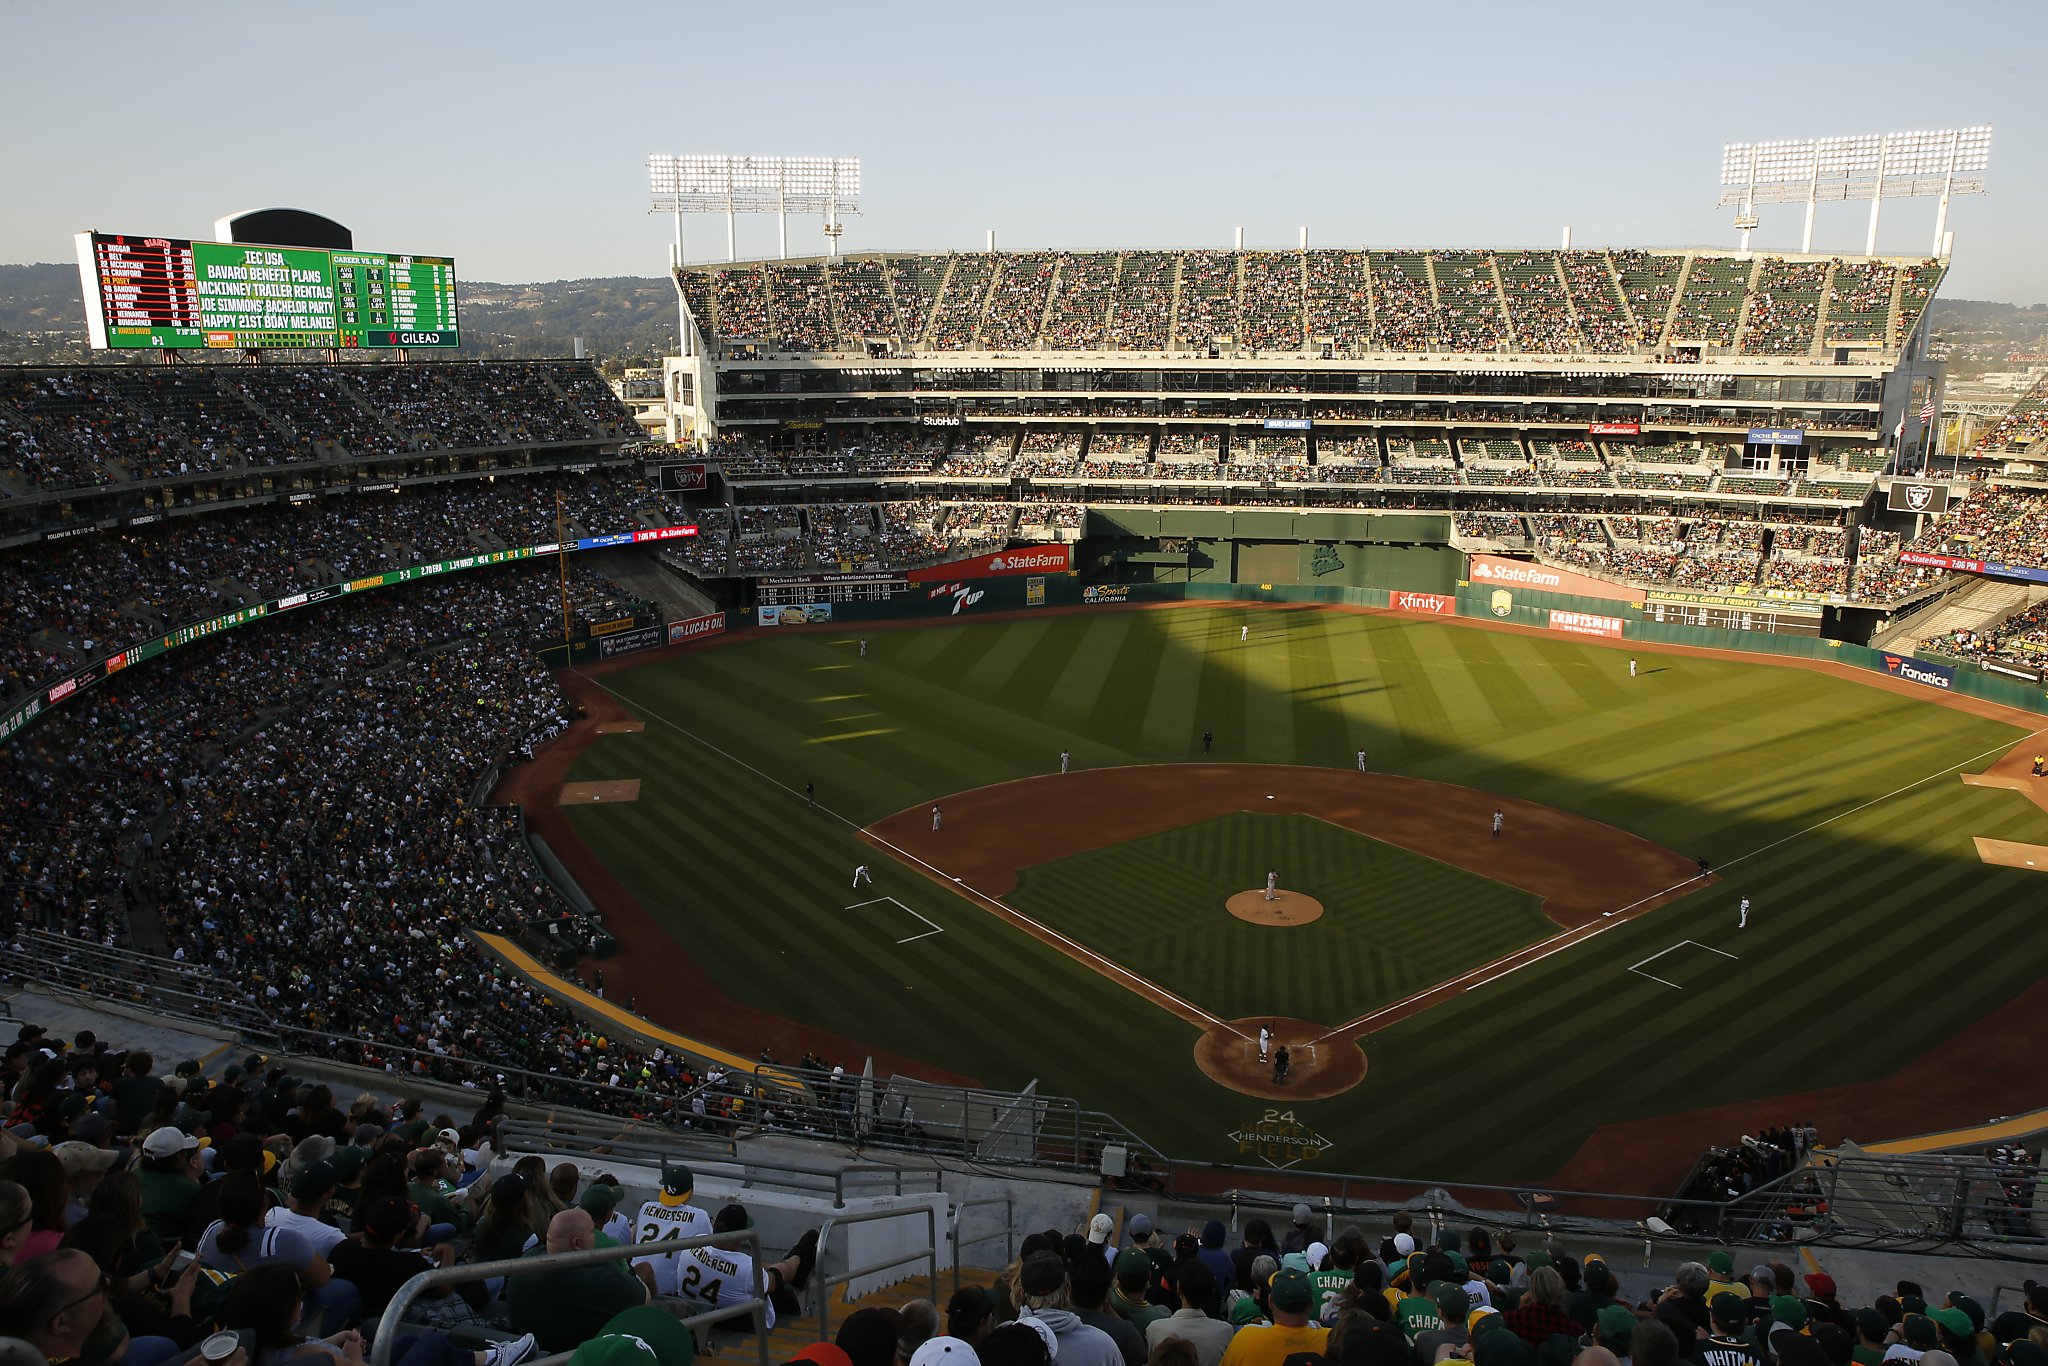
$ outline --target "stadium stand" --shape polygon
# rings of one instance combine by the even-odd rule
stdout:
[[[2048,372],[2044,372],[1979,440],[1972,452],[1975,457],[1984,458],[1996,455],[2022,455],[2048,434]]]

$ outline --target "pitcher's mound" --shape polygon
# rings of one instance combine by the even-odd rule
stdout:
[[[1277,889],[1273,900],[1267,901],[1263,887],[1232,895],[1227,902],[1227,908],[1234,917],[1255,924],[1286,927],[1308,924],[1322,917],[1325,909],[1319,900],[1300,892]]]
[[[1334,1036],[1312,1044],[1328,1027],[1312,1021],[1283,1017],[1248,1017],[1205,1029],[1194,1049],[1197,1065],[1212,1081],[1243,1094],[1274,1100],[1312,1101],[1340,1094],[1362,1083],[1367,1071],[1367,1056],[1354,1040]],[[1258,1029],[1269,1025],[1273,1049],[1284,1043],[1289,1049],[1290,1071],[1284,1082],[1273,1081],[1271,1061],[1260,1062],[1257,1044]]]

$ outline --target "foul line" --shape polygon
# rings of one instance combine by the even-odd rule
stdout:
[[[1604,913],[1602,919],[1541,941],[1341,1024],[1318,1036],[1313,1042],[1366,1032],[1366,1027],[1396,1012],[1402,1012],[1439,993],[1467,993],[1501,979],[1629,921],[1629,912],[1701,880],[1697,876]],[[1918,787],[1955,773],[1988,757],[2009,753],[2015,746],[2004,743],[1814,823],[1798,831],[1721,863],[1718,868],[1732,867]],[[2029,737],[2048,734],[2048,730],[2038,730]]]
[[[993,907],[1014,922],[1028,927],[1096,968],[1103,975],[1122,980],[1142,996],[1147,995],[1170,1003],[1209,1026],[1224,1029],[1243,1038],[1247,1036],[1219,1017],[1135,973],[1082,944],[978,890],[826,806],[815,807],[909,864],[922,868],[935,879]],[[647,707],[641,706],[639,710],[659,723],[787,793],[800,799],[804,794]],[[623,702],[627,699],[599,680],[572,668],[571,672]]]

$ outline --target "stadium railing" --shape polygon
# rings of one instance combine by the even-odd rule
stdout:
[[[432,1289],[499,1278],[513,1279],[542,1272],[606,1264],[674,1253],[719,1242],[737,1241],[748,1248],[752,1259],[752,1295],[748,1300],[677,1319],[684,1327],[714,1326],[745,1314],[751,1319],[755,1356],[761,1366],[768,1366],[769,1350],[761,1238],[757,1231],[750,1229],[739,1232],[672,1239],[437,1268],[415,1275],[394,1293],[379,1322],[369,1366],[389,1366],[409,1307],[425,1292]],[[524,1366],[560,1366],[570,1360],[574,1352],[564,1352],[529,1360]],[[937,1285],[936,1254],[934,1250],[932,1280]]]

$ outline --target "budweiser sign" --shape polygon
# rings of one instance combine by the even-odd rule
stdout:
[[[929,582],[1024,574],[1064,573],[1072,568],[1071,546],[1063,545],[1039,545],[1018,547],[996,553],[910,571],[906,577],[913,582]]]
[[[1639,436],[1641,429],[1639,422],[1600,422],[1589,424],[1588,433],[1595,436]]]
[[[1393,590],[1390,594],[1389,605],[1396,611],[1445,616],[1456,616],[1455,599],[1447,595]]]

